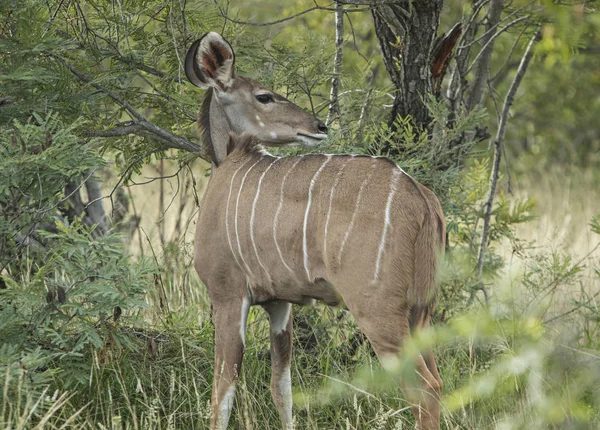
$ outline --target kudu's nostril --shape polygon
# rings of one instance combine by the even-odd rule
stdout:
[[[318,131],[322,133],[327,134],[328,130],[328,127],[323,122],[319,121],[318,126]]]

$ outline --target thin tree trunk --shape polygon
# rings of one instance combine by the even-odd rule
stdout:
[[[490,181],[489,194],[484,206],[485,209],[484,222],[478,255],[477,268],[477,276],[480,282],[479,287],[473,290],[469,301],[471,303],[475,295],[478,290],[485,290],[481,282],[487,245],[493,205],[500,169],[500,165],[502,154],[502,147],[505,136],[510,107],[513,103],[515,95],[525,74],[533,56],[533,47],[540,37],[539,28],[530,41],[522,58],[516,74],[507,94],[503,107],[496,136],[493,142],[494,146],[494,161]],[[488,296],[486,292],[486,300]]]
[[[481,40],[482,51],[477,60],[474,80],[470,88],[470,93],[466,104],[468,111],[471,111],[482,103],[483,98],[489,77],[491,60],[494,47],[494,37],[498,24],[500,20],[503,8],[504,0],[491,0],[490,7],[486,16],[487,20],[485,28],[485,32]]]
[[[330,125],[333,121],[335,116],[340,117],[339,95],[339,91],[342,69],[343,51],[344,31],[343,27],[344,15],[344,11],[342,3],[336,1],[336,10],[335,14],[336,24],[336,50],[330,95],[330,103],[327,121],[327,125]]]
[[[90,203],[86,207],[86,211],[91,223],[97,225],[96,231],[99,235],[103,235],[107,232],[106,215],[102,203],[102,195],[100,183],[91,179],[85,182],[88,198]]]

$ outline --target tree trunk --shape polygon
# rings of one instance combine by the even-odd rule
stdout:
[[[424,129],[429,129],[431,118],[430,114],[424,102],[432,92],[431,65],[431,52],[437,33],[440,14],[443,4],[443,0],[397,0],[376,7],[372,12],[377,36],[380,43],[385,65],[391,80],[397,90],[396,96],[392,109],[390,124],[393,128],[396,118],[410,116],[417,127]]]

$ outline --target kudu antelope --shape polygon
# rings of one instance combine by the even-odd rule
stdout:
[[[346,155],[313,155],[290,157],[275,157],[263,151],[258,143],[268,145],[313,144],[326,137],[327,128],[321,121],[255,81],[234,75],[234,53],[229,43],[216,33],[208,33],[192,45],[185,60],[187,78],[196,86],[208,89],[199,116],[199,124],[204,133],[204,146],[213,163],[212,174],[201,204],[195,240],[195,267],[207,289],[212,305],[215,330],[215,364],[212,398],[212,429],[227,427],[245,346],[246,321],[250,305],[261,305],[269,315],[272,365],[271,392],[284,428],[292,429],[292,397],[290,368],[292,344],[292,303],[304,304],[320,300],[332,306],[343,302],[368,338],[378,356],[396,355],[413,330],[428,327],[437,292],[436,279],[438,256],[444,245],[445,225],[439,202],[432,192],[419,184],[387,158]],[[432,352],[428,351],[417,357],[415,382],[403,384],[405,394],[411,403],[420,429],[439,429],[441,382]]]

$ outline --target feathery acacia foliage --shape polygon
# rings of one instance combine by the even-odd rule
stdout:
[[[54,427],[205,428],[208,422],[213,335],[207,300],[193,270],[183,221],[179,217],[174,240],[148,241],[138,222],[149,214],[119,215],[117,209],[134,203],[121,186],[150,164],[162,173],[162,160],[173,159],[180,168],[194,166],[197,184],[180,172],[174,177],[190,184],[187,200],[192,201],[205,173],[194,160],[200,154],[194,122],[203,93],[185,82],[182,62],[189,44],[208,30],[219,31],[235,46],[238,73],[252,76],[323,118],[328,110],[335,46],[334,7],[322,5],[277,27],[248,25],[291,16],[316,5],[309,0],[263,7],[253,0],[242,5],[208,1],[5,0],[0,6],[0,329],[0,426],[10,428]],[[440,327],[416,341],[421,346],[435,345],[445,386],[443,428],[541,428],[549,425],[596,426],[600,419],[597,286],[600,278],[595,260],[558,249],[548,252],[518,237],[516,227],[530,223],[536,210],[534,199],[508,195],[508,170],[498,170],[500,186],[492,205],[489,229],[482,234],[484,206],[489,193],[490,162],[483,143],[496,128],[504,97],[514,79],[522,55],[539,25],[541,37],[511,112],[505,143],[507,154],[528,161],[517,165],[513,175],[536,166],[581,159],[594,166],[598,144],[596,81],[598,17],[589,4],[566,6],[548,2],[445,2],[440,29],[463,28],[437,95],[422,97],[418,112],[432,121],[424,125],[409,115],[390,118],[390,112],[412,106],[398,97],[395,79],[401,79],[412,54],[401,44],[415,35],[397,34],[388,46],[397,58],[383,60],[369,1],[344,0],[344,57],[338,95],[340,115],[333,121],[326,151],[389,155],[405,170],[437,193],[447,214],[449,243],[437,319]],[[297,428],[400,428],[411,425],[401,391],[379,372],[371,349],[345,310],[320,308],[296,312],[294,376]],[[269,362],[268,329],[261,311],[251,311],[243,377],[233,419],[239,428],[278,428],[277,416],[268,399]],[[388,4],[394,14],[377,16],[379,25],[405,12],[405,0]],[[397,374],[405,372],[416,349],[409,346]],[[481,240],[485,242],[481,277],[476,271]],[[100,187],[103,178],[118,175],[117,187]],[[514,257],[523,262],[517,275],[508,265]],[[480,291],[486,291],[488,306],[479,306]],[[597,217],[587,230],[600,235]],[[487,68],[492,72],[478,80],[477,72]],[[492,4],[503,6],[497,15],[490,13]],[[298,148],[286,148],[281,153],[307,152]],[[146,193],[141,185],[132,193]]]

